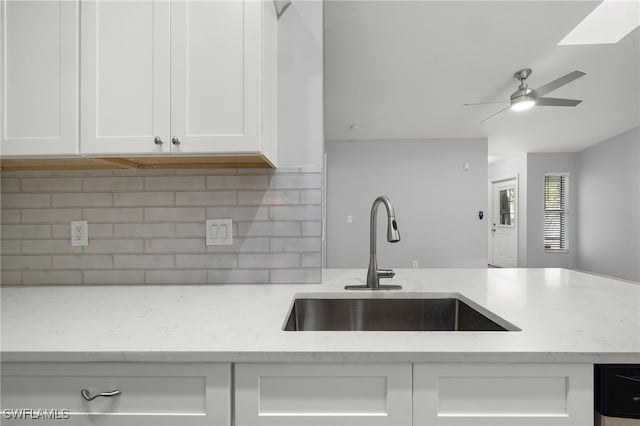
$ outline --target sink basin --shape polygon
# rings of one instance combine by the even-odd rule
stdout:
[[[297,296],[293,302],[283,329],[287,331],[520,331],[517,327],[460,295],[456,293],[449,294],[407,294],[403,297],[390,298],[341,297],[327,297],[327,295]]]

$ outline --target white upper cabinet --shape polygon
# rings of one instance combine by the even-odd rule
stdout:
[[[1,4],[1,32],[0,105],[0,144],[2,156],[65,155],[78,155],[78,57],[79,5],[77,1],[65,0],[22,1],[16,0],[3,0]]]
[[[274,162],[276,154],[276,139],[277,21],[272,2],[250,0],[136,1],[118,2],[99,0],[89,0],[82,3],[81,107],[82,113],[81,139],[83,153],[93,155],[136,155],[153,153],[192,154],[262,154]]]
[[[88,0],[81,3],[81,149],[83,154],[148,154],[169,151],[170,125],[170,4],[166,1],[104,1]]]

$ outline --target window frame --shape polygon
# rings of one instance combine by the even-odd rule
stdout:
[[[544,253],[568,253],[570,249],[570,211],[571,207],[570,198],[571,173],[567,172],[552,172],[544,174],[543,189],[543,228],[542,233]],[[565,179],[565,189],[564,193],[565,203],[565,207],[563,210],[565,221],[564,244],[564,248],[547,248],[544,243],[546,230],[545,220],[547,211],[545,203],[546,197],[546,179],[548,176],[561,177]]]

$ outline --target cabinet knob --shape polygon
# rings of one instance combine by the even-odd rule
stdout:
[[[174,136],[172,139],[172,144],[175,145],[180,145],[180,141],[179,138]]]
[[[91,401],[99,397],[111,397],[116,396],[121,394],[121,390],[116,390],[105,392],[103,392],[93,395],[93,397],[87,389],[82,389],[81,392],[82,397],[87,401]]]
[[[163,143],[162,139],[158,136],[157,135],[154,139],[154,143],[157,145],[162,145]]]

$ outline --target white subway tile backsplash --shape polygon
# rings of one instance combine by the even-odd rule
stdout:
[[[258,189],[267,189],[269,185],[269,176],[243,176],[235,175],[233,176],[207,176],[206,183],[206,188],[211,190],[224,189],[241,189],[245,190]]]
[[[73,253],[78,254],[82,253],[82,247],[71,246],[70,240],[27,240],[22,241],[22,254],[65,254]]]
[[[144,208],[144,218],[145,222],[189,222],[200,221],[204,222],[205,218],[205,208],[191,208],[186,207],[182,208]]]
[[[51,194],[7,194],[3,193],[1,197],[1,203],[3,208],[26,208],[51,207]]]
[[[207,192],[177,192],[175,202],[176,206],[216,206],[237,205],[237,195],[235,191],[209,191]]]
[[[112,205],[112,194],[108,193],[54,193],[52,196],[52,207],[108,207]]]
[[[321,170],[316,168],[288,168],[279,170],[259,169],[178,170],[4,173],[2,177],[2,285],[72,284],[190,284],[320,282],[321,257]],[[205,246],[205,219],[233,219],[233,245]],[[89,228],[89,246],[73,247],[70,243],[70,221],[87,220]]]
[[[150,191],[186,191],[205,190],[205,176],[164,176],[162,177],[145,177],[145,190]]]
[[[145,276],[145,280],[147,284],[167,284],[171,285],[176,284],[203,284],[207,282],[207,270],[152,270],[150,271],[146,271]]]
[[[246,223],[239,223],[238,230],[238,236],[242,237],[251,236],[297,236],[301,235],[301,227],[300,223],[292,222],[248,222]]]
[[[273,220],[292,221],[303,220],[321,220],[321,207],[319,206],[279,206],[270,208],[270,218]]]
[[[2,239],[15,239],[19,240],[30,239],[48,239],[52,236],[51,225],[39,225],[35,224],[27,225],[14,225],[8,224],[1,227]]]
[[[83,275],[82,271],[50,271],[24,271],[22,274],[22,284],[27,285],[34,285],[53,284],[58,285],[83,284]]]
[[[102,240],[94,240],[87,246],[83,248],[83,253],[91,254],[106,253],[104,254],[135,253],[140,253],[144,251],[144,241],[137,239],[104,239]]]
[[[0,216],[0,222],[3,224],[7,224],[20,223],[21,219],[21,211],[16,209],[8,209],[3,207]]]
[[[84,281],[85,284],[145,284],[145,274],[143,270],[97,270],[95,271],[91,270],[83,271]]]
[[[172,223],[137,223],[133,224],[114,224],[114,236],[117,238],[150,238],[173,237],[176,233],[176,224]]]
[[[21,184],[21,189],[23,193],[42,192],[80,192],[82,189],[82,178],[41,177],[35,177],[33,178],[23,178]]]
[[[80,270],[91,269],[111,269],[113,266],[113,256],[109,255],[75,255],[56,255],[52,256],[53,264],[53,269],[68,269],[72,270],[76,269]]]
[[[270,182],[270,188],[275,189],[302,189],[315,188],[320,189],[322,180],[321,174],[315,173],[313,174],[277,174],[272,176]]]
[[[83,219],[89,222],[106,223],[141,222],[143,219],[143,208],[85,208],[83,211]]]
[[[88,177],[82,179],[82,187],[84,192],[101,191],[113,192],[138,191],[142,191],[144,186],[144,182],[142,177],[131,177]]]
[[[157,254],[153,255],[114,255],[114,267],[120,269],[165,269],[174,267],[174,255],[162,255]]]
[[[238,204],[243,205],[291,205],[291,204],[295,205],[300,204],[300,195],[299,191],[285,190],[271,190],[267,191],[244,191],[238,192]]]
[[[208,269],[221,268],[235,268],[238,266],[237,257],[235,254],[208,254],[204,255],[176,255],[176,268],[181,269],[191,269],[204,268]]]
[[[269,282],[270,271],[265,269],[261,270],[233,269],[217,269],[217,270],[208,270],[208,283],[215,284],[260,284]]]
[[[25,256],[23,255],[2,255],[1,260],[2,270],[49,270],[52,266],[52,260],[50,256],[34,255]]]
[[[22,271],[11,271],[3,269],[0,273],[0,285],[18,285],[22,283]]]
[[[317,283],[321,281],[321,270],[318,268],[311,268],[307,269],[285,269],[279,270],[275,269],[271,271],[271,283],[279,284],[302,283]]]
[[[174,205],[174,192],[123,192],[121,193],[114,193],[114,206],[123,207],[134,207],[141,206],[139,207],[154,206],[170,206]]]
[[[238,255],[239,268],[294,268],[300,266],[300,254],[288,254],[290,253],[282,254],[271,254],[242,254]]]
[[[2,177],[0,180],[0,186],[2,194],[9,193],[13,193],[20,192],[20,178],[8,178]]]
[[[202,253],[206,252],[205,240],[204,237],[200,239],[153,239],[145,241],[145,253]]]
[[[314,237],[308,237],[304,238],[271,238],[270,251],[273,252],[317,252],[321,243],[320,238]]]
[[[58,209],[23,209],[21,218],[23,223],[61,223],[80,220],[82,219],[82,209],[65,209],[62,208]]]

